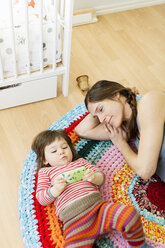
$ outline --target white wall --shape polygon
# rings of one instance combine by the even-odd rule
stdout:
[[[117,2],[114,0],[74,0],[74,7],[75,9],[79,9],[93,7],[97,7],[101,5],[106,5],[110,3],[108,2]],[[122,0],[118,0],[119,2]]]
[[[149,6],[156,5],[160,4],[165,3],[165,0],[74,0],[74,9],[78,9],[89,8],[93,7],[96,11],[96,14],[103,14],[120,11],[125,10],[132,9]]]

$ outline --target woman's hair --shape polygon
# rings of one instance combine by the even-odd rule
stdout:
[[[65,139],[65,140],[69,146],[72,152],[73,157],[72,161],[78,159],[78,154],[75,149],[70,138],[67,134],[65,130],[60,129],[58,130],[47,130],[40,133],[35,137],[32,143],[32,147],[31,145],[32,150],[36,153],[37,156],[36,161],[38,165],[38,170],[44,167],[51,167],[49,164],[47,165],[44,164],[45,156],[45,152],[44,154],[45,148],[46,146],[51,144],[53,142],[58,139],[58,140],[62,138]]]
[[[126,98],[128,103],[130,106],[132,110],[132,116],[129,125],[128,136],[128,140],[133,139],[134,139],[137,137],[139,137],[139,132],[136,120],[137,114],[137,109],[136,94],[129,88],[127,88],[116,82],[104,80],[103,80],[96,82],[87,93],[85,99],[85,104],[88,109],[88,103],[91,102],[95,102],[102,101],[106,99],[111,99],[113,100],[117,93],[119,93]]]

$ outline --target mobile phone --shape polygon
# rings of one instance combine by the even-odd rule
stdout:
[[[61,174],[62,178],[64,178],[68,184],[69,184],[82,180],[85,174],[86,170],[85,166],[81,166],[83,167],[77,168],[75,169]]]

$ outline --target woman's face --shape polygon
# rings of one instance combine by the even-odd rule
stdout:
[[[101,123],[105,123],[109,124],[114,127],[117,128],[121,126],[124,118],[124,106],[122,102],[115,97],[114,100],[106,99],[102,100],[104,101],[94,102],[89,102],[88,105],[88,109],[90,113],[91,113],[93,117],[97,117]]]

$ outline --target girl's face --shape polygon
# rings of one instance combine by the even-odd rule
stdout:
[[[49,145],[48,144],[45,148],[45,159],[44,164],[49,164],[53,167],[54,166],[62,166],[70,162],[71,162],[73,157],[72,152],[68,144],[64,138],[59,138],[61,139],[57,139]]]
[[[121,126],[124,118],[124,107],[122,102],[120,101],[115,97],[114,100],[108,99],[104,99],[103,101],[95,102],[89,102],[88,105],[88,109],[92,116],[96,116],[99,119],[100,123],[109,124],[115,128],[117,128]]]

